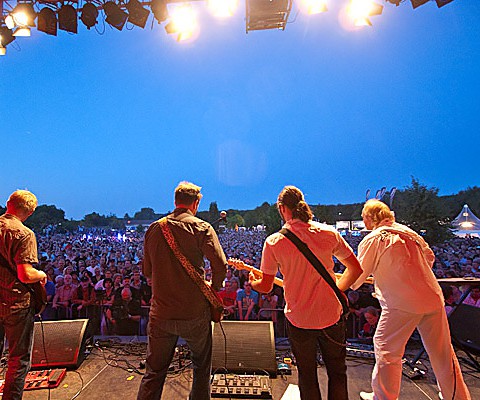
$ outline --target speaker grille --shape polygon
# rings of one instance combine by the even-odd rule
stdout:
[[[43,369],[47,367],[54,367],[77,368],[83,360],[85,342],[84,337],[88,321],[87,319],[74,320],[35,322],[34,327],[34,341],[32,355],[32,369],[38,368]],[[43,334],[42,331],[42,323],[43,325]]]
[[[238,373],[268,372],[270,376],[275,377],[277,370],[275,355],[274,331],[272,321],[225,321],[221,323],[226,339],[225,338],[219,323],[213,324],[213,333],[212,364],[213,372],[224,372],[226,368],[227,372]],[[226,352],[225,349],[225,340],[226,342]]]
[[[468,347],[472,351],[477,354],[480,354],[480,308],[470,305],[460,304],[450,316],[449,319],[450,328],[452,336],[455,340],[459,341],[461,345]]]

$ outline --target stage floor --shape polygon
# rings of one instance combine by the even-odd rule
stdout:
[[[92,348],[90,353],[77,370],[68,372],[58,387],[50,390],[50,397],[47,389],[26,391],[23,398],[27,400],[39,400],[43,399],[60,400],[77,399],[94,400],[121,399],[125,400],[136,399],[136,395],[142,376],[143,369],[141,364],[145,357],[146,345],[145,338],[131,338],[123,337],[113,341],[109,339],[101,340],[100,345]],[[423,364],[427,367],[427,374],[418,380],[411,380],[403,376],[400,400],[419,400],[426,399],[437,400],[438,396],[434,377],[427,360],[422,359]],[[353,357],[348,357],[347,361],[348,369],[348,380],[350,399],[359,399],[359,391],[369,391],[373,360]],[[191,384],[191,369],[182,362],[179,366],[177,361],[172,366],[172,373],[167,379],[162,398],[164,400],[187,399]],[[292,368],[292,374],[272,379],[272,387],[273,399],[281,400],[289,384],[297,384],[296,368]],[[462,369],[473,399],[480,399],[480,373],[475,371],[463,361],[461,361]],[[322,393],[325,394],[327,381],[325,369],[320,363],[318,372]],[[464,354],[458,351],[457,356],[462,360]],[[410,349],[410,354],[415,354],[415,349]],[[290,396],[288,400],[295,400]]]

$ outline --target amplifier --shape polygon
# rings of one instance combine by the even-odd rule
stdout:
[[[272,399],[272,394],[271,381],[268,375],[247,375],[225,374],[214,374],[211,387],[211,398],[232,398],[265,399]]]

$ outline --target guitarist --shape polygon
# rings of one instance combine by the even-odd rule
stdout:
[[[42,271],[37,270],[31,265],[38,262],[37,255],[37,244],[34,232],[22,224],[36,209],[38,202],[34,194],[25,190],[16,190],[8,199],[6,213],[0,217],[0,333],[6,336],[9,346],[8,368],[6,374],[3,395],[3,399],[14,400],[22,398],[25,379],[30,367],[31,352],[33,340],[34,316],[35,312],[31,300],[31,293],[25,285],[38,282],[45,286],[47,279],[46,274]]]
[[[268,237],[264,245],[261,264],[262,277],[255,278],[255,273],[251,272],[249,277],[254,290],[265,293],[272,291],[274,279],[279,268],[284,277],[285,309],[289,338],[296,361],[300,394],[302,400],[320,400],[321,396],[317,376],[317,346],[319,344],[328,375],[328,399],[348,400],[346,367],[345,324],[342,314],[342,306],[333,290],[320,274],[289,239],[281,233],[277,232]],[[286,186],[278,196],[277,206],[281,216],[285,223],[284,227],[299,237],[323,264],[328,273],[335,281],[333,255],[348,268],[338,281],[337,286],[343,292],[363,273],[360,265],[351,248],[336,230],[326,225],[312,222],[313,215],[300,190],[293,186]]]

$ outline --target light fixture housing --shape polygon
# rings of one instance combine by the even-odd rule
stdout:
[[[57,17],[54,11],[50,7],[45,7],[38,13],[37,22],[37,29],[40,31],[50,35],[57,36]]]
[[[88,30],[92,28],[92,27],[96,25],[99,12],[96,6],[90,2],[87,2],[83,7],[81,11],[81,14],[80,18],[83,23],[87,28]]]
[[[158,22],[159,24],[167,20],[167,19],[169,15],[167,7],[166,0],[152,0],[152,1],[150,6],[155,18]]]
[[[13,36],[18,37],[30,37],[31,35],[31,31],[30,27],[26,26],[23,26],[19,27],[14,31]]]
[[[105,21],[112,26],[117,29],[121,31],[123,28],[128,18],[128,14],[122,10],[119,6],[112,1],[107,1],[103,6],[103,8],[107,17]]]
[[[420,6],[428,2],[430,0],[410,0],[413,8],[415,9]]]
[[[12,18],[15,25],[13,26],[24,27],[36,27],[34,20],[36,19],[37,15],[35,11],[32,3],[18,3],[17,5],[10,14]]]
[[[452,0],[436,0],[436,5],[437,3],[438,8],[440,8],[454,1]]]
[[[14,34],[12,30],[4,26],[0,26],[0,45],[5,48],[12,42],[17,38],[13,35]]]
[[[58,25],[59,29],[76,34],[78,30],[77,11],[72,5],[68,4],[64,4],[58,11]]]
[[[133,24],[141,28],[145,28],[146,22],[147,22],[150,11],[142,7],[142,4],[137,0],[131,0],[127,3],[126,7],[129,13],[128,17],[128,21]]]

